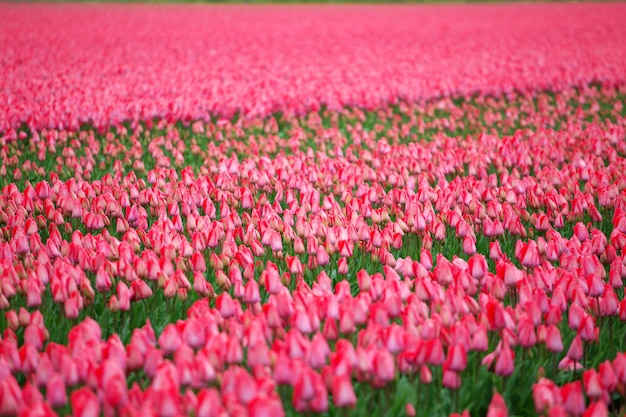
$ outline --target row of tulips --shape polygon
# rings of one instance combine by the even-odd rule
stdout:
[[[36,132],[43,128],[65,128],[75,130],[87,122],[101,129],[129,120],[139,122],[156,117],[175,121],[208,120],[211,115],[265,116],[278,111],[295,115],[318,110],[325,105],[334,110],[347,106],[374,108],[399,99],[414,101],[444,96],[470,96],[476,94],[505,94],[515,91],[558,90],[599,80],[613,85],[623,83],[626,70],[626,7],[619,3],[601,4],[517,4],[504,7],[490,5],[404,6],[400,8],[371,6],[290,7],[276,6],[259,8],[162,6],[104,5],[86,7],[58,4],[23,5],[2,4],[0,10],[4,23],[0,28],[0,48],[3,52],[0,92],[0,137],[14,138],[22,124]]]
[[[134,330],[127,346],[116,333],[104,341],[99,323],[88,317],[69,331],[66,345],[46,341],[47,331],[41,311],[28,312],[25,308],[7,313],[8,327],[0,344],[2,415],[53,415],[69,403],[75,415],[148,415],[173,416],[192,413],[196,415],[284,415],[281,397],[296,411],[328,412],[329,396],[337,409],[356,406],[355,383],[383,389],[383,401],[397,398],[394,389],[402,378],[418,391],[435,384],[452,392],[460,390],[463,378],[480,385],[487,370],[504,379],[513,375],[515,354],[547,356],[553,365],[563,348],[562,335],[574,336],[558,368],[576,376],[590,343],[615,341],[612,334],[595,327],[595,317],[577,304],[570,305],[567,323],[572,332],[560,322],[552,323],[562,310],[553,304],[543,313],[539,303],[522,295],[516,307],[506,307],[498,300],[482,292],[478,305],[471,296],[460,300],[458,293],[464,291],[456,279],[437,291],[445,297],[426,302],[391,269],[371,277],[363,270],[357,274],[359,293],[352,297],[348,281],[339,281],[332,290],[330,279],[322,272],[312,288],[302,281],[292,293],[282,287],[263,304],[244,305],[225,291],[210,302],[208,297],[194,303],[188,311],[186,319],[167,324],[157,338],[150,322]],[[614,405],[613,395],[626,383],[626,356],[620,353],[613,362],[603,361],[598,371],[584,370],[583,380],[591,411]],[[538,413],[583,415],[586,405],[578,379],[557,390],[553,382],[542,377],[533,387],[533,399]],[[466,372],[470,362],[482,361],[483,371]],[[417,398],[417,407],[429,401],[430,390]],[[407,415],[415,414],[413,403],[405,406]],[[614,326],[614,320],[604,315],[607,326]],[[551,377],[561,377],[554,368]]]
[[[0,416],[72,414],[79,415],[292,415],[299,413],[362,414],[375,409],[380,415],[442,415],[467,409],[474,414],[506,415],[506,410],[574,415],[620,409],[623,363],[626,311],[623,280],[626,276],[626,152],[624,88],[605,85],[558,93],[393,106],[373,112],[354,109],[339,113],[325,110],[301,117],[191,123],[186,127],[165,121],[120,127],[101,134],[86,128],[76,132],[49,129],[16,141],[3,141],[0,204],[0,307],[6,311],[0,322]],[[431,141],[419,142],[420,119]],[[604,361],[612,357],[613,381]],[[72,171],[62,168],[59,158],[66,158]],[[597,366],[602,382],[590,371]],[[458,126],[439,126],[449,119]]]
[[[7,270],[3,304],[16,293],[30,293],[30,307],[40,304],[42,292],[51,279],[54,301],[65,302],[71,291],[64,282],[71,277],[83,297],[93,298],[94,289],[84,272],[96,274],[96,291],[110,290],[116,275],[130,283],[139,278],[170,284],[168,294],[190,289],[191,274],[215,270],[220,284],[230,285],[234,275],[250,278],[258,266],[254,258],[273,258],[285,272],[298,275],[336,261],[338,275],[354,272],[361,259],[352,254],[370,254],[391,267],[408,254],[417,259],[423,248],[426,267],[432,266],[432,250],[472,256],[480,245],[497,261],[502,251],[525,267],[540,266],[539,254],[571,271],[586,265],[585,274],[602,263],[613,263],[624,242],[625,229],[621,193],[625,183],[620,177],[623,127],[611,128],[607,142],[599,142],[596,129],[585,128],[574,148],[561,146],[558,131],[513,136],[496,145],[496,137],[457,141],[440,137],[418,149],[413,144],[390,146],[381,138],[375,156],[364,150],[357,161],[318,154],[313,160],[303,153],[275,158],[223,159],[215,168],[215,175],[196,175],[190,167],[179,172],[156,167],[143,179],[131,174],[106,174],[94,182],[79,180],[60,181],[57,174],[51,174],[51,181],[25,185],[23,191],[13,182],[3,188],[0,218],[7,243],[2,246]],[[524,170],[539,170],[554,182],[520,174],[523,164],[510,168],[512,161],[534,154]],[[486,155],[487,163],[476,161],[470,169],[475,175],[446,180],[465,166],[470,157]],[[559,231],[573,234],[583,247],[581,254],[571,253]],[[555,167],[546,147],[561,155],[566,162]],[[149,295],[150,289],[137,281],[136,292]],[[211,288],[194,279],[201,295]],[[508,235],[531,239],[509,244]],[[610,277],[621,274],[616,262],[609,271]],[[354,195],[348,194],[360,179],[369,178],[358,186]],[[128,299],[123,286],[116,298]],[[43,286],[23,277],[35,276]],[[450,161],[434,167],[432,160]],[[58,268],[72,273],[57,276]],[[594,148],[596,155],[580,156]],[[409,159],[415,150],[421,157]],[[4,150],[19,150],[14,144]],[[487,173],[495,168],[501,175]],[[14,266],[15,256],[23,261]],[[80,298],[71,302],[83,306]],[[461,247],[446,244],[451,240]]]
[[[439,155],[427,164],[420,162],[420,173],[432,171],[439,174],[427,177],[431,183],[444,175],[449,178],[457,174],[477,174],[479,170],[467,163],[473,155],[493,148],[493,143],[459,145],[448,138],[461,138],[469,134],[476,139],[483,132],[482,141],[494,141],[502,136],[513,136],[516,143],[505,146],[520,146],[517,142],[524,141],[530,130],[545,129],[553,136],[566,125],[571,134],[581,135],[583,130],[596,137],[600,129],[618,153],[624,152],[624,144],[619,140],[623,134],[623,126],[619,120],[623,117],[625,88],[595,87],[580,89],[568,89],[558,93],[537,93],[533,95],[510,94],[505,97],[477,97],[470,100],[442,99],[416,103],[404,102],[375,111],[364,111],[358,108],[344,109],[341,113],[325,110],[300,117],[277,115],[267,118],[200,121],[180,126],[165,119],[153,120],[134,126],[120,124],[108,131],[87,129],[79,131],[47,129],[35,132],[30,140],[7,144],[3,150],[0,171],[3,184],[14,183],[22,189],[54,174],[63,181],[71,178],[88,181],[102,180],[108,172],[117,184],[130,173],[147,181],[147,173],[157,168],[174,168],[179,176],[185,177],[192,172],[198,174],[237,173],[242,159],[262,171],[269,167],[266,159],[282,155],[302,154],[314,159],[320,151],[333,158],[340,157],[350,163],[362,160],[375,170],[382,169],[384,174],[379,181],[383,187],[404,187],[406,183],[406,162],[396,161],[400,157],[411,157],[417,150],[408,146],[391,148],[395,145],[405,145],[425,139],[434,143],[417,153],[424,160],[429,152]],[[517,160],[501,155],[501,162],[485,170],[499,173],[504,168],[510,170],[514,162],[524,175],[530,161],[527,155],[518,155]],[[358,182],[359,169],[340,178],[353,188]],[[549,146],[570,147],[566,140],[555,136]],[[602,145],[595,144],[584,149],[593,153],[602,152]],[[536,143],[528,152],[546,152],[542,143]],[[29,129],[21,129],[18,136],[21,140],[31,136]],[[393,159],[388,155],[390,148],[399,152]],[[253,186],[259,181],[253,173]],[[369,177],[372,173],[367,171],[360,174]],[[446,161],[445,166],[438,166],[441,160]]]

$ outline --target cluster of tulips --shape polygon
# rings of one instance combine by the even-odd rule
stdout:
[[[624,87],[593,85],[561,92],[402,103],[370,111],[353,108],[338,112],[326,109],[304,115],[175,124],[166,119],[119,125],[100,133],[87,126],[78,130],[42,129],[34,137],[28,129],[16,131],[21,140],[3,140],[0,173],[0,329],[0,416],[179,416],[278,416],[305,413],[400,415],[487,415],[493,417],[535,412],[552,416],[597,416],[624,412],[626,387],[626,301],[623,281],[626,276],[626,128]]]
[[[157,6],[41,4],[37,5],[1,4],[0,11],[4,23],[0,26],[0,132],[9,138],[17,136],[17,127],[27,125],[34,133],[43,128],[67,128],[76,131],[86,122],[103,129],[121,122],[164,118],[170,121],[209,120],[210,115],[219,114],[229,118],[238,112],[247,116],[267,116],[276,111],[293,114],[319,110],[323,104],[335,110],[350,106],[373,109],[401,98],[411,102],[445,96],[468,97],[478,93],[495,94],[543,89],[558,90],[597,81],[613,84],[622,82],[626,71],[626,5],[618,3],[604,4],[525,4],[500,7],[489,5],[406,5],[402,7],[355,6],[268,6],[249,8],[226,6],[209,8],[166,5]]]
[[[352,415],[403,416],[535,415],[600,417],[626,414],[626,29],[626,7],[616,4],[401,7],[242,7],[104,6],[2,4],[0,100],[0,202],[0,417],[33,416],[123,417]]]

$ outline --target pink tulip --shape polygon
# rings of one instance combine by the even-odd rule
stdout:
[[[252,279],[246,284],[244,292],[243,301],[248,304],[253,304],[257,303],[261,301],[258,283]]]
[[[568,350],[567,354],[567,358],[568,358],[574,361],[579,361],[582,359],[583,351],[583,347],[581,339],[577,336],[573,340]]]
[[[395,364],[393,355],[389,351],[382,349],[374,356],[373,363],[373,370],[375,377],[379,380],[384,384],[395,379]]]
[[[600,375],[596,370],[591,369],[583,372],[583,380],[585,393],[589,398],[598,399],[602,397],[605,393],[605,388],[602,379]]]
[[[142,279],[137,279],[131,283],[131,288],[133,295],[133,299],[140,300],[144,299],[149,298],[154,294],[151,289]]]
[[[457,372],[462,372],[467,366],[467,354],[465,349],[462,345],[456,344],[450,347],[448,351],[448,355],[445,363],[444,364],[450,371]]]
[[[540,263],[539,254],[537,246],[533,241],[529,244],[524,246],[520,253],[518,258],[523,266],[528,268],[537,267]]]
[[[487,417],[508,417],[508,409],[505,402],[503,398],[500,394],[496,392],[493,396],[488,408]]]
[[[445,364],[442,379],[442,385],[446,388],[453,390],[459,389],[461,386],[461,378],[459,374],[453,370],[445,369]]]
[[[495,373],[500,376],[509,376],[513,374],[514,368],[514,359],[515,355],[512,349],[505,347],[501,351],[498,355],[495,365],[494,370]]]
[[[260,281],[264,286],[266,291],[270,294],[276,294],[281,290],[282,286],[278,269],[275,265],[270,262],[269,261],[267,267],[261,274]]]
[[[600,374],[603,384],[608,391],[611,392],[614,390],[617,384],[617,376],[610,361],[607,360],[599,365],[598,371]]]
[[[599,330],[595,325],[595,319],[589,315],[586,315],[582,320],[578,329],[578,336],[582,340],[587,342],[591,341],[596,340],[598,336]]]
[[[468,264],[472,277],[476,279],[480,279],[484,277],[488,269],[486,260],[483,255],[478,254],[473,256],[469,258]]]
[[[565,409],[569,414],[574,415],[582,415],[585,409],[585,400],[583,396],[582,390],[582,386],[580,381],[576,381],[571,383],[565,384],[561,389],[561,395],[563,399],[563,404]]]
[[[42,301],[41,296],[41,288],[38,282],[34,280],[30,279],[27,282],[27,291],[26,289],[27,302],[26,300],[27,307],[36,307],[40,306]]]
[[[219,415],[221,407],[221,402],[219,398],[219,395],[215,389],[202,389],[198,394],[198,404],[196,408],[195,412],[198,417],[215,417]]]
[[[585,411],[582,415],[584,416],[582,417],[596,417],[607,416],[609,415],[609,411],[605,403],[603,402],[598,402],[591,404]]]
[[[533,324],[528,321],[521,321],[518,325],[518,337],[520,345],[525,348],[529,348],[534,346],[536,344],[537,340]]]
[[[468,255],[474,255],[476,252],[476,241],[474,237],[470,236],[465,236],[463,240],[462,247],[464,253]]]
[[[251,401],[248,405],[248,412],[250,417],[267,417],[265,416],[283,417],[285,414],[281,402],[276,399],[272,399],[265,397],[257,397]]]
[[[347,407],[355,407],[357,400],[350,378],[347,376],[343,375],[341,376],[335,377],[332,383],[332,390],[333,402],[335,406],[340,408]]]
[[[15,331],[16,330],[21,326],[28,324],[29,320],[26,320],[26,324],[21,324],[22,320],[20,320],[16,311],[12,310],[5,312],[5,318],[8,328]],[[27,313],[28,314],[27,310],[23,310]]]
[[[560,391],[558,387],[555,383],[545,378],[541,378],[538,382],[534,384],[532,390],[535,407],[535,411],[539,414],[545,413],[552,408],[552,407],[561,403]]]
[[[223,318],[227,318],[232,317],[235,313],[235,308],[236,310],[235,304],[231,296],[227,293],[223,293],[216,298],[216,306]]]
[[[502,252],[498,241],[494,242],[491,242],[489,247],[490,253],[489,257],[493,260],[501,260],[504,256]]]
[[[130,310],[130,306],[132,294],[130,289],[123,282],[119,281],[116,288],[116,291],[118,303],[118,311],[126,311]]]
[[[0,415],[5,416],[9,416],[16,415],[21,408],[23,399],[22,396],[22,392],[15,378],[11,375],[0,379],[0,400]]]
[[[164,329],[158,340],[159,345],[164,354],[167,355],[174,353],[182,344],[182,339],[178,330],[176,326],[172,324],[167,324]]]
[[[60,407],[64,406],[67,402],[66,386],[62,378],[57,374],[53,374],[46,384],[46,399],[50,406],[55,407]]]
[[[320,247],[318,247],[316,253],[316,257],[317,265],[322,266],[324,266],[328,264],[329,260],[329,255],[324,248]]]
[[[552,325],[547,327],[546,342],[546,347],[548,351],[554,353],[560,353],[563,349],[563,345],[560,331],[557,326]]]
[[[72,392],[70,396],[70,402],[72,407],[73,415],[83,417],[97,417],[100,413],[100,405],[97,397],[89,388],[83,387],[85,388],[80,388]]]

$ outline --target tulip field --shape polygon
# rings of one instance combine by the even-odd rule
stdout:
[[[356,6],[0,4],[0,384],[0,416],[160,417],[405,416],[626,416],[626,3]]]

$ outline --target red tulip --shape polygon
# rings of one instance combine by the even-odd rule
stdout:
[[[269,262],[266,268],[261,274],[260,281],[264,286],[267,293],[272,294],[277,294],[282,287],[280,276],[278,269],[275,265]]]
[[[581,383],[580,381],[576,381],[564,385],[561,389],[561,395],[563,399],[563,404],[565,409],[569,414],[574,415],[582,415],[585,409],[585,400],[583,396]]]
[[[490,259],[495,260],[495,261],[500,260],[504,258],[504,256],[502,252],[498,241],[496,241],[490,243],[489,248],[490,253],[489,255]]]
[[[602,397],[605,392],[605,388],[602,379],[600,375],[596,370],[591,369],[583,372],[583,381],[584,385],[585,393],[588,397],[594,399],[598,399]]]
[[[546,347],[548,351],[554,353],[558,353],[562,351],[563,347],[561,335],[560,330],[555,325],[551,325],[547,327],[546,340]]]
[[[456,344],[449,347],[448,355],[444,366],[451,371],[458,372],[462,372],[467,366],[467,354],[465,349],[462,345]]]
[[[248,405],[248,415],[251,417],[283,417],[285,414],[281,402],[278,400],[259,396],[251,401]]]
[[[446,388],[453,390],[459,389],[461,386],[461,379],[460,375],[456,372],[452,370],[446,369],[445,364],[444,365],[444,369],[442,379],[442,385]]]
[[[220,294],[216,299],[216,306],[223,318],[229,318],[235,315],[235,311],[236,307],[234,302],[230,295],[226,292]]]
[[[468,255],[474,255],[476,252],[476,240],[474,237],[470,236],[465,236],[463,240],[462,247],[464,253]]]
[[[589,315],[585,315],[582,320],[578,329],[578,337],[587,342],[592,341],[597,339],[599,333],[599,329],[595,325],[595,319]]]
[[[481,352],[484,352],[488,350],[488,343],[489,343],[487,331],[483,326],[479,326],[476,330],[476,332],[472,335],[472,339],[470,345],[470,350]]]
[[[487,417],[508,417],[508,409],[504,400],[500,394],[496,392],[493,396],[488,408]]]
[[[26,328],[24,332],[24,343],[30,345],[34,346],[35,350],[41,350],[46,339],[46,335],[41,327],[34,324],[29,324]]]
[[[96,395],[87,387],[83,387],[72,392],[70,396],[70,401],[72,408],[73,415],[81,417],[96,417],[100,415],[100,404]]]
[[[253,280],[251,280],[246,284],[244,292],[243,301],[247,304],[253,304],[257,303],[261,301],[258,283]]]
[[[171,324],[165,325],[165,327],[158,340],[159,345],[164,354],[167,355],[174,353],[182,344],[182,339],[178,329],[175,325]]]
[[[8,328],[15,331],[21,326],[27,325],[30,321],[30,314],[27,321],[19,319],[22,315],[22,309],[28,315],[28,311],[22,308],[20,311],[20,317],[16,314],[18,313],[14,310],[10,310],[4,313],[4,315]],[[25,321],[24,325],[22,323]]]
[[[319,333],[316,333],[312,340],[312,342],[308,354],[308,362],[311,367],[316,369],[320,368],[326,364],[327,358],[331,351],[327,341],[323,335]]]
[[[541,378],[538,382],[533,385],[533,398],[535,406],[535,411],[539,414],[547,413],[552,407],[561,403],[561,399],[559,387],[553,382],[545,378]]]
[[[610,361],[607,360],[599,365],[599,369],[598,370],[600,374],[603,384],[608,391],[611,392],[614,390],[617,384],[617,377]]]
[[[522,347],[526,348],[530,348],[536,344],[537,340],[535,333],[533,324],[527,320],[523,321],[520,321],[518,325],[518,337],[519,343]]]
[[[468,264],[471,274],[474,279],[479,279],[483,278],[488,270],[487,263],[485,258],[482,254],[478,254],[473,256],[469,258]]]
[[[17,414],[22,405],[22,392],[17,382],[13,376],[10,375],[0,379],[0,416],[12,416]]]
[[[26,284],[27,288],[26,293],[27,299],[26,303],[27,307],[36,307],[40,306],[42,301],[41,298],[41,288],[38,282],[32,279],[29,279]]]
[[[377,352],[373,359],[373,371],[376,378],[384,384],[395,379],[395,363],[393,355],[388,351],[386,349],[382,349]]]
[[[197,407],[194,414],[198,417],[217,417],[220,413],[222,407],[218,392],[214,389],[202,389],[198,394],[198,402]]]
[[[573,339],[573,340],[567,353],[567,358],[577,362],[581,360],[583,355],[583,347],[581,339],[577,336]]]
[[[334,378],[332,384],[332,388],[333,402],[335,406],[340,408],[347,407],[353,407],[356,405],[357,399],[349,376],[345,375],[341,375]]]
[[[609,415],[609,410],[604,402],[595,402],[588,407],[583,413],[583,417],[601,417]]]
[[[512,349],[505,347],[499,353],[495,364],[494,371],[497,375],[502,376],[509,376],[513,374],[514,368],[514,359],[515,355]]]

